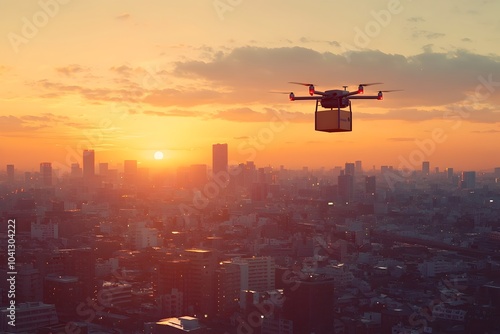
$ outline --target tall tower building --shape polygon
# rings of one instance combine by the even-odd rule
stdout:
[[[14,165],[10,164],[6,166],[7,176],[7,181],[11,183],[14,182],[15,177],[14,170]]]
[[[353,163],[345,163],[345,175],[349,175],[354,176],[355,174],[355,164]]]
[[[42,185],[45,186],[51,186],[52,184],[52,167],[50,162],[44,162],[40,163],[40,173],[42,181]]]
[[[215,272],[217,264],[216,254],[209,250],[197,249],[189,249],[185,251],[185,257],[189,260],[189,264],[187,282],[186,301],[188,309],[188,313],[196,317],[208,315],[210,316],[214,314],[216,309],[215,294]]]
[[[370,194],[375,194],[376,192],[376,177],[374,176],[366,176],[365,179],[365,193]]]
[[[124,163],[124,182],[129,184],[131,183],[135,183],[135,182],[137,178],[137,170],[138,172],[137,164],[137,160],[125,160]]]
[[[90,179],[94,177],[95,173],[95,155],[94,150],[84,150],[83,153],[83,175],[84,179]]]
[[[422,164],[422,172],[424,176],[428,176],[430,173],[430,162],[428,161],[423,161]]]
[[[468,189],[474,189],[476,185],[476,172],[474,171],[465,171],[463,172],[462,173],[461,184],[461,188]]]
[[[359,175],[363,174],[362,163],[362,161],[358,160],[359,161],[355,161],[355,172],[358,176]]]
[[[228,145],[226,144],[214,144],[212,147],[212,167],[213,175],[215,175],[220,172],[222,171],[227,172],[228,168]]]
[[[349,201],[353,198],[354,190],[354,184],[353,175],[349,174],[344,174],[346,175],[339,175],[338,178],[338,195],[342,201]]]

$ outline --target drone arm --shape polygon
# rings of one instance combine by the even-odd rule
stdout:
[[[292,101],[297,100],[319,100],[323,97],[321,96],[294,96],[292,100],[291,98]]]
[[[349,96],[348,99],[381,99],[380,96],[374,95],[376,96]]]

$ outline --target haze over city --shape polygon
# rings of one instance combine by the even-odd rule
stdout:
[[[231,161],[238,162],[253,160],[260,165],[302,167],[306,161],[310,168],[328,167],[359,159],[367,166],[393,165],[397,168],[403,159],[415,158],[415,169],[419,168],[421,160],[432,160],[435,167],[478,170],[492,169],[498,162],[496,153],[500,118],[497,108],[499,100],[499,3],[495,1],[470,2],[466,1],[380,1],[344,3],[340,8],[333,0],[314,3],[246,1],[228,3],[221,1],[150,1],[147,6],[135,2],[61,1],[52,6],[39,2],[3,2],[0,29],[6,37],[0,40],[0,92],[1,162],[15,164],[16,168],[37,169],[40,162],[47,161],[67,170],[84,149],[94,149],[99,162],[120,163],[127,159],[134,159],[144,166],[158,166],[153,153],[163,151],[162,166],[175,166],[210,162],[210,144],[218,142],[229,143]],[[400,89],[404,91],[386,94],[383,101],[354,101],[353,106],[353,132],[332,134],[314,131],[314,102],[290,102],[285,95],[273,94],[269,91],[293,91],[297,94],[307,94],[307,88],[291,85],[289,81],[314,82],[319,89],[337,89],[346,84],[353,90],[361,82],[384,82],[379,86],[365,88],[367,94],[382,89]],[[440,141],[435,141],[432,134],[440,130]]]

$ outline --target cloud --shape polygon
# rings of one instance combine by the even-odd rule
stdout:
[[[62,74],[66,76],[73,76],[81,73],[88,72],[89,70],[77,64],[71,64],[66,66],[60,67],[56,67],[55,69],[57,73]]]
[[[424,38],[430,40],[437,39],[446,36],[444,33],[430,32],[426,30],[417,30],[412,33],[412,37],[413,39]]]
[[[422,17],[418,16],[413,16],[415,17],[411,17],[406,20],[409,22],[415,22],[413,23],[419,22],[423,22],[427,21]]]
[[[122,20],[126,20],[131,18],[131,15],[128,13],[123,13],[121,14],[116,16],[115,19]]]
[[[273,90],[292,89],[287,81],[314,81],[321,89],[338,88],[345,84],[355,84],[367,81],[383,81],[387,84],[383,89],[402,89],[406,90],[383,101],[384,106],[419,106],[444,105],[461,101],[466,97],[468,92],[473,91],[481,84],[480,77],[486,77],[492,73],[500,73],[500,63],[497,57],[480,55],[463,50],[458,50],[448,53],[435,53],[429,48],[423,53],[412,56],[385,53],[372,50],[354,51],[343,54],[336,54],[328,52],[321,53],[311,49],[298,47],[265,48],[257,47],[241,47],[226,53],[219,54],[209,61],[187,61],[175,63],[173,74],[186,78],[212,81],[215,85],[228,86],[235,90],[235,95],[246,100],[251,97],[256,101],[263,101],[262,92]],[[493,102],[500,94],[492,94],[490,98]],[[493,81],[497,82],[500,78],[495,77]]]

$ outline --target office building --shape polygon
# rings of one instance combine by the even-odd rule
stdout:
[[[214,280],[217,261],[216,254],[209,250],[199,249],[189,249],[184,252],[185,259],[186,257],[189,261],[189,266],[187,278],[187,290],[185,296],[188,310],[188,314],[195,316],[212,316],[215,311],[214,293],[215,289]]]
[[[424,176],[428,176],[430,173],[430,162],[428,161],[423,161],[422,164],[422,173]]]
[[[227,172],[228,170],[228,145],[226,144],[214,144],[212,147],[212,171],[213,175],[215,175],[220,172]]]
[[[476,172],[474,171],[464,171],[463,173],[462,171],[461,183],[460,181],[461,187],[461,188],[466,189],[474,189],[476,185]]]
[[[355,174],[356,169],[355,167],[355,163],[345,163],[345,170],[344,174],[354,176]]]
[[[83,177],[88,180],[93,178],[95,174],[95,155],[94,150],[84,150],[83,153]]]
[[[366,176],[365,179],[365,193],[368,194],[373,194],[373,196],[376,192],[376,176]]]
[[[315,275],[311,275],[304,279],[298,279],[292,284],[286,285],[284,291],[284,296],[285,300],[283,309],[285,318],[293,322],[293,333],[299,334],[308,333],[333,333],[334,323],[334,278],[327,278]]]
[[[14,165],[10,164],[9,163],[6,167],[7,177],[7,181],[10,183],[14,182],[15,178],[15,172]]]
[[[40,163],[40,172],[42,184],[44,186],[52,186],[52,166],[50,162],[44,162]]]
[[[353,175],[349,174],[344,174],[346,175],[339,175],[338,178],[338,195],[341,200],[346,202],[350,201],[353,197],[354,189],[354,184]]]

